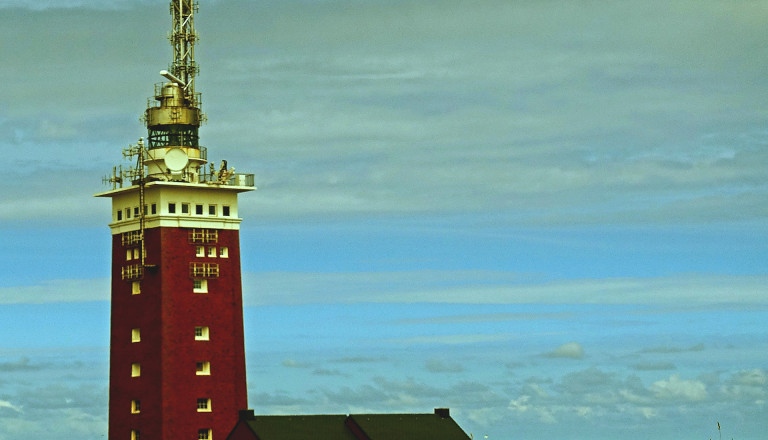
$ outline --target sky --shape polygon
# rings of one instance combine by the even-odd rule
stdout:
[[[254,172],[257,191],[240,195],[241,235],[249,406],[259,414],[432,412],[435,407],[450,407],[453,418],[475,439],[763,439],[768,426],[768,45],[766,1],[694,0],[559,1],[497,0],[218,0],[201,2],[195,23],[201,39],[195,50],[201,71],[196,83],[208,119],[200,137],[213,161],[225,159],[240,172]],[[108,189],[100,180],[122,161],[121,150],[147,134],[138,119],[171,57],[167,1],[0,0],[0,149],[7,164],[0,185],[0,393],[0,440],[101,439],[107,433],[110,202],[91,195]]]

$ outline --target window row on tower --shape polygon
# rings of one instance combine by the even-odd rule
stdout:
[[[231,217],[231,207],[227,205],[189,203],[183,202],[168,202],[162,214],[174,214],[205,216],[214,216]],[[129,220],[133,218],[138,218],[141,214],[139,206],[127,207],[115,210],[115,221]],[[157,215],[159,211],[157,202],[144,206],[144,215]]]
[[[210,361],[196,361],[195,366],[195,375],[211,375],[211,365]],[[131,377],[141,377],[141,363],[136,362],[131,364]]]
[[[207,326],[194,326],[194,340],[201,341],[206,341],[210,340],[210,328]],[[136,343],[141,342],[141,328],[132,328],[131,331],[131,342]]]
[[[195,247],[195,257],[224,258],[229,258],[228,247],[224,246],[219,247],[213,246],[204,246],[200,245]],[[126,261],[139,260],[142,252],[138,246],[134,248],[129,248],[125,250],[126,254]],[[146,251],[144,251],[144,257],[146,257]]]
[[[215,257],[224,258],[229,258],[228,247],[224,246],[220,247],[212,246],[205,247],[207,246],[197,245],[199,246],[195,246],[195,257],[202,257],[217,258]]]
[[[211,398],[208,397],[196,398],[196,406],[197,412],[212,412],[212,403]],[[131,400],[130,410],[131,414],[141,414],[141,402],[139,399]]]
[[[212,433],[212,429],[208,428],[198,429],[198,435],[197,440],[212,440],[213,438]],[[130,440],[141,440],[140,435],[140,431],[132,428],[130,435]]]
[[[190,269],[192,277],[192,293],[208,293],[208,278],[218,276],[218,266],[209,264],[204,266],[194,266]],[[142,293],[141,282],[140,280],[135,280],[131,282],[131,295],[138,295]]]

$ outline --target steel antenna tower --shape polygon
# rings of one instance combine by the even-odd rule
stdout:
[[[198,68],[194,58],[194,47],[199,38],[194,28],[194,14],[198,9],[198,3],[193,0],[172,0],[170,4],[170,11],[173,19],[172,32],[169,37],[173,48],[173,60],[170,73],[180,80],[183,85],[186,98],[193,102],[195,97],[194,80],[198,72]]]

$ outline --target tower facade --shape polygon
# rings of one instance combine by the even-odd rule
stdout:
[[[144,116],[148,131],[147,142],[141,140],[123,151],[123,155],[136,161],[128,167],[112,170],[112,189],[96,195],[112,199],[112,254],[109,416],[109,440],[205,440],[225,438],[238,419],[238,411],[247,407],[239,238],[238,193],[254,190],[253,175],[236,173],[223,162],[219,168],[208,162],[206,148],[199,144],[198,130],[204,117],[200,109],[200,97],[193,86],[197,68],[194,58],[196,3],[191,0],[171,0],[173,60],[169,70],[160,72],[168,81],[156,85]]]

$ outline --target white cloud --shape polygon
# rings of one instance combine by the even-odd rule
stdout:
[[[733,382],[739,385],[752,386],[765,386],[768,382],[768,376],[764,370],[760,369],[754,369],[748,370],[741,371],[733,377]]]
[[[0,400],[0,408],[7,408],[19,413],[23,412],[22,411],[22,408],[12,404],[11,402],[3,400]]]
[[[678,374],[674,374],[666,380],[660,380],[653,383],[650,388],[657,398],[662,400],[685,401],[703,401],[708,397],[707,393],[706,386],[703,382],[695,380],[682,380]]]
[[[761,405],[765,402],[768,397],[768,376],[764,370],[759,368],[748,370],[742,370],[735,373],[727,380],[722,384],[720,390],[728,399],[743,400],[751,401]]]
[[[552,351],[545,354],[546,357],[557,358],[584,359],[584,351],[582,345],[576,342],[569,342],[558,347]]]

